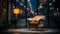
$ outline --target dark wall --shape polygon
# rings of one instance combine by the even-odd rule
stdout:
[[[56,0],[56,7],[60,8],[60,0]]]

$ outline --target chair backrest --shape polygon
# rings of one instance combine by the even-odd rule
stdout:
[[[38,20],[42,19],[46,17],[43,15],[37,15],[33,18],[35,22],[36,21],[40,21]]]

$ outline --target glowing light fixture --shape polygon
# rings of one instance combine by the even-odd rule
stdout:
[[[27,0],[29,1],[31,0]]]
[[[16,18],[14,19],[18,19],[18,14],[20,14],[20,12],[19,8],[15,8],[13,9],[13,13],[14,13]]]
[[[14,9],[12,10],[14,10],[14,14],[19,14],[20,12],[19,13],[20,10],[16,8]]]

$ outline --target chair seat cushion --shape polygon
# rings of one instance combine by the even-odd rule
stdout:
[[[38,24],[38,22],[30,22],[29,25],[32,26],[37,26]]]
[[[40,24],[40,25],[37,26],[39,27],[44,27],[44,24]]]

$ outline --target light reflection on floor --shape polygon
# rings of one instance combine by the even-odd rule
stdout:
[[[55,33],[59,31],[56,29],[48,29],[45,31],[32,31],[28,29],[10,29],[6,31],[9,32],[13,34],[44,34],[51,33]]]

